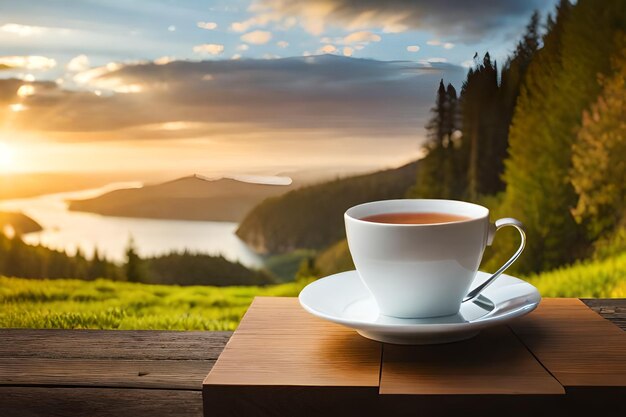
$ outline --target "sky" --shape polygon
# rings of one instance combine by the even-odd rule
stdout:
[[[266,174],[311,169],[349,170],[394,166],[418,158],[439,79],[460,88],[474,54],[488,52],[501,64],[514,48],[533,10],[538,9],[544,17],[554,6],[554,1],[530,0],[386,0],[260,0],[210,1],[125,0],[37,1],[3,2],[0,17],[0,172],[171,172],[175,174]]]

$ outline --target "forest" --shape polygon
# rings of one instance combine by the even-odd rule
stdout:
[[[582,0],[574,4],[564,0],[545,18],[534,12],[513,52],[503,64],[493,60],[488,52],[474,55],[473,63],[459,91],[443,80],[439,84],[427,129],[428,139],[424,147],[426,156],[416,163],[416,177],[402,195],[411,198],[445,198],[471,201],[490,207],[492,219],[515,216],[525,224],[530,244],[511,272],[526,275],[550,270],[585,260],[602,260],[626,251],[626,114],[624,81],[626,73],[626,2],[615,0],[600,2]],[[354,267],[340,225],[319,222],[304,230],[288,228],[290,204],[285,196],[273,200],[272,229],[256,237],[267,245],[280,248],[285,231],[298,230],[297,236],[312,235],[333,226],[335,240],[325,240],[325,246],[309,244],[306,248],[321,249],[316,257],[303,263],[300,274],[321,276]],[[503,230],[498,236],[493,247],[487,249],[481,269],[494,270],[510,256],[517,244],[515,231]],[[327,211],[341,212],[350,207],[346,194],[355,196],[347,189],[341,199],[329,199]],[[300,189],[292,192],[292,200],[299,194],[301,206],[306,206],[306,197]],[[253,224],[257,213],[253,211],[243,224]],[[312,206],[314,197],[307,200]]]
[[[475,62],[458,94],[451,85],[440,84],[429,127],[428,155],[421,163],[417,181],[409,195],[416,197],[439,197],[465,199],[489,206],[495,217],[516,217],[525,224],[530,244],[522,258],[516,265],[516,270],[524,274],[548,270],[586,258],[599,258],[607,255],[607,251],[622,252],[626,247],[624,237],[626,197],[626,134],[624,96],[624,80],[626,65],[626,4],[622,1],[595,2],[582,0],[573,5],[566,1],[560,2],[554,15],[548,15],[543,24],[537,12],[533,15],[514,52],[500,68],[487,53],[482,57],[475,56]],[[487,265],[498,265],[508,258],[515,244],[510,236],[500,239],[488,256]]]
[[[40,245],[32,246],[23,242],[19,235],[10,238],[0,233],[0,276],[17,276],[25,278],[49,279],[72,278],[87,280],[93,280],[104,277],[112,280],[155,284],[200,285],[225,286],[230,285],[265,285],[277,282],[272,274],[263,270],[250,269],[239,263],[229,261],[223,257],[192,253],[187,251],[142,258],[138,253],[132,239],[130,239],[126,251],[126,262],[121,265],[108,261],[96,250],[93,256],[89,259],[79,250],[71,256],[64,252],[50,249]]]

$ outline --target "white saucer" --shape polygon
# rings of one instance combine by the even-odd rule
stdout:
[[[475,300],[463,304],[458,315],[423,319],[403,319],[380,315],[376,304],[368,289],[364,285],[356,271],[348,271],[323,278],[309,284],[301,292],[298,299],[305,310],[318,317],[354,329],[364,337],[378,341],[397,344],[429,344],[453,342],[470,338],[478,334],[481,329],[504,323],[512,319],[529,313],[535,309],[541,300],[538,290],[529,283],[508,275],[502,275]],[[485,281],[490,275],[483,272],[478,272],[471,288]]]

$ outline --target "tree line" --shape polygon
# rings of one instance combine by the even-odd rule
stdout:
[[[175,252],[159,256],[141,258],[131,238],[126,251],[126,261],[119,265],[107,260],[97,249],[90,260],[78,249],[74,255],[69,255],[65,252],[53,250],[40,245],[33,246],[25,243],[19,235],[9,238],[0,232],[0,275],[27,278],[45,278],[49,279],[72,278],[87,280],[102,278],[120,281],[138,282],[154,284],[203,285],[225,286],[230,285],[263,285],[275,283],[275,278],[268,271],[251,269],[237,262],[231,262],[220,255],[216,256],[194,253],[189,251]]]
[[[427,126],[428,141],[425,147],[427,154],[420,162],[416,183],[409,192],[410,197],[463,199],[489,205],[495,217],[510,216],[519,218],[526,225],[530,243],[522,261],[516,264],[518,271],[531,272],[549,269],[589,256],[600,256],[601,248],[626,249],[625,227],[626,189],[626,109],[624,104],[626,55],[626,2],[615,0],[598,1],[580,0],[575,4],[562,0],[542,24],[539,13],[533,14],[520,41],[500,70],[487,52],[481,59],[477,54],[458,95],[453,85],[440,83],[430,121]],[[513,235],[504,235],[488,255],[488,264],[497,265],[510,256],[515,246]]]

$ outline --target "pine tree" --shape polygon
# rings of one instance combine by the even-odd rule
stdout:
[[[475,200],[482,194],[489,194],[498,190],[499,184],[499,173],[497,172],[495,160],[498,156],[494,152],[494,146],[496,139],[497,114],[498,80],[497,64],[491,61],[490,55],[487,51],[480,63],[475,54],[475,65],[469,71],[461,92],[463,152],[467,158],[467,195],[470,200]]]
[[[90,264],[88,275],[88,279],[107,278],[111,278],[107,272],[107,264],[106,260],[101,257],[97,248],[94,250],[94,254]]]
[[[505,164],[506,194],[502,210],[506,215],[516,217],[525,222],[530,243],[520,264],[526,272],[552,268],[584,256],[588,247],[582,228],[576,225],[570,209],[576,205],[577,197],[569,178],[571,166],[571,149],[576,130],[580,125],[583,110],[598,96],[599,88],[596,78],[610,69],[609,57],[615,49],[614,38],[617,31],[626,29],[626,2],[619,0],[609,0],[599,3],[592,0],[579,0],[573,7],[567,0],[559,2],[556,18],[548,21],[549,31],[543,38],[543,48],[538,51],[529,66],[518,98],[509,136],[509,158]],[[500,258],[508,257],[512,248],[499,244]]]
[[[26,258],[26,254],[23,247],[22,242],[20,237],[16,235],[10,241],[10,246],[6,255],[5,266],[5,270],[4,274],[8,276],[23,277],[30,277],[27,271],[27,266],[28,262]]]
[[[433,115],[426,127],[428,141],[425,146],[426,155],[420,163],[415,187],[411,190],[410,195],[422,198],[458,198],[458,190],[464,188],[459,183],[455,154],[457,146],[455,144],[458,121],[458,101],[456,91],[450,83],[446,88],[442,78],[437,91],[436,103],[431,111]]]
[[[496,139],[494,143],[493,175],[497,177],[487,193],[496,193],[505,190],[505,183],[503,179],[504,167],[504,162],[508,156],[509,130],[513,117],[515,107],[526,72],[540,45],[540,36],[539,32],[540,18],[539,12],[535,11],[531,17],[522,38],[518,43],[514,53],[507,61],[501,71],[498,103],[495,110],[498,114],[496,132]]]
[[[131,236],[126,250],[126,259],[125,270],[126,280],[130,282],[146,282],[146,274],[145,267],[142,260],[137,253],[134,240]]]

